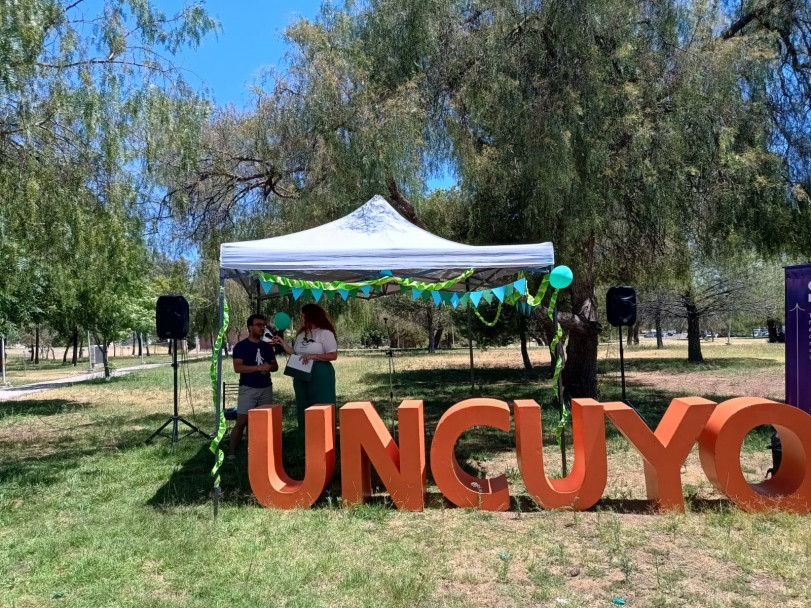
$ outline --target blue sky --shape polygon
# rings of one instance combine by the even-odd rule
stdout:
[[[206,3],[207,11],[221,22],[223,31],[217,35],[209,35],[196,51],[184,51],[177,60],[178,64],[186,70],[185,76],[192,86],[208,88],[217,105],[223,106],[232,103],[241,110],[249,100],[247,90],[264,68],[281,65],[286,51],[282,38],[284,29],[293,21],[300,18],[315,19],[321,4],[321,0],[300,0],[291,3],[256,0],[215,0]]]
[[[223,31],[216,36],[210,35],[196,51],[185,50],[177,59],[178,65],[185,69],[185,77],[194,87],[207,88],[217,105],[222,106],[233,103],[238,109],[243,109],[250,100],[247,88],[255,82],[264,69],[271,66],[282,67],[286,50],[283,38],[284,29],[292,22],[300,18],[313,19],[317,16],[322,0],[300,0],[290,4],[281,2],[237,0],[217,0],[206,2],[208,12],[220,21]],[[429,189],[450,187],[457,182],[451,175],[428,181]],[[165,10],[171,11],[168,5]]]

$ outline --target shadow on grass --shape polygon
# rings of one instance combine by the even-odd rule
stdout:
[[[36,416],[52,416],[80,410],[86,407],[84,404],[78,402],[65,399],[49,399],[47,400],[20,400],[10,401],[0,405],[0,423],[17,417]]]
[[[625,359],[625,372],[665,372],[675,374],[679,374],[725,370],[751,371],[768,367],[777,367],[783,365],[780,361],[768,358],[733,357],[725,358],[707,358],[701,363],[693,363],[682,357],[658,358],[636,358],[632,356]],[[600,359],[599,364],[599,374],[620,373],[620,363],[618,359]]]
[[[141,426],[157,428],[166,417],[161,414],[153,414],[134,419],[126,415],[108,417],[75,424],[58,425],[55,412],[46,424],[60,433],[41,445],[32,447],[27,442],[24,429],[17,435],[8,435],[0,443],[0,451],[7,455],[0,462],[0,483],[12,483],[20,488],[45,486],[60,483],[70,471],[79,468],[84,460],[97,455],[125,451],[142,446],[147,435]],[[14,403],[32,415],[43,415],[55,408],[61,409],[61,400],[19,401]],[[40,453],[32,453],[37,448]]]

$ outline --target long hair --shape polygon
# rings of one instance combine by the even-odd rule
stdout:
[[[329,330],[337,337],[334,327],[326,312],[323,308],[316,304],[311,303],[303,306],[301,312],[304,316],[304,323],[297,333],[297,335],[307,330],[316,328]]]

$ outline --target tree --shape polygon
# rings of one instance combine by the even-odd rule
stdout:
[[[174,170],[167,204],[192,222],[186,233],[211,233],[229,225],[237,235],[305,228],[340,215],[377,192],[386,192],[408,219],[436,218],[434,201],[421,202],[426,177],[450,165],[460,179],[460,197],[469,223],[461,236],[473,244],[554,241],[559,260],[573,267],[575,278],[558,318],[569,334],[564,382],[570,396],[597,396],[598,284],[611,280],[632,281],[655,269],[665,269],[684,282],[690,275],[696,246],[706,260],[722,251],[755,249],[767,255],[790,246],[809,249],[802,230],[809,225],[809,204],[802,187],[792,182],[790,164],[775,145],[774,83],[778,78],[778,45],[751,25],[766,19],[762,11],[744,27],[733,27],[723,6],[694,2],[634,2],[623,0],[539,4],[512,0],[374,0],[341,8],[326,5],[317,21],[300,20],[286,31],[291,47],[289,70],[273,75],[273,87],[257,93],[256,110],[244,115],[224,111],[207,129],[205,154],[197,171]],[[787,0],[779,6],[798,44],[806,25],[792,26],[804,10]],[[260,210],[277,220],[270,226],[255,226],[249,219]],[[464,217],[449,198],[453,218]],[[804,54],[796,67],[804,75]],[[541,323],[548,311],[536,310]]]

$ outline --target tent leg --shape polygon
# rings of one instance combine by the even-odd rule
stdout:
[[[471,309],[472,303],[468,301],[467,310],[467,328],[469,348],[470,369],[471,387],[472,395],[475,390],[474,365],[474,360],[472,340],[472,313]],[[469,281],[466,279],[466,291],[469,291]]]
[[[561,450],[562,472],[564,478],[567,474],[566,436],[565,433],[565,427],[561,431],[561,439],[560,446]],[[563,417],[564,399],[563,392],[562,373],[557,380],[558,384],[559,414],[561,418]],[[557,331],[558,323],[558,305],[555,301],[553,316],[554,330]],[[562,345],[559,340],[555,349],[555,361],[553,364],[553,370],[557,360],[561,357]]]
[[[217,425],[219,425],[221,402],[221,392],[220,388],[222,384],[222,346],[217,353],[216,382],[216,417]],[[219,327],[222,328],[224,317],[224,289],[225,277],[221,270],[220,279],[219,304]],[[214,434],[216,436],[218,429],[216,427]]]

